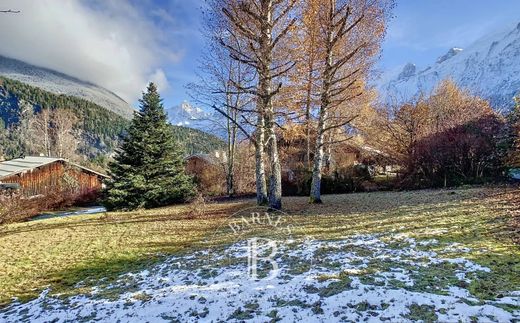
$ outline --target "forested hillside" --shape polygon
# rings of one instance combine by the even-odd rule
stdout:
[[[71,96],[54,94],[20,82],[0,77],[0,115],[4,129],[0,129],[4,133],[0,137],[0,147],[5,158],[12,158],[22,154],[38,153],[29,148],[30,135],[29,122],[34,115],[46,109],[69,110],[78,118],[75,127],[81,134],[79,139],[78,154],[88,160],[92,160],[103,154],[110,153],[116,147],[119,135],[123,132],[128,123],[128,120],[89,101]]]
[[[51,69],[33,65],[23,61],[7,57],[0,55],[0,76],[21,82],[30,86],[36,87],[42,90],[59,95],[68,95],[83,99],[94,103],[110,111],[127,118],[131,118],[133,113],[133,107],[115,93],[100,86]]]
[[[5,111],[9,113],[9,107],[16,110],[20,101],[24,101],[33,105],[35,111],[39,111],[43,108],[73,109],[83,123],[84,130],[96,134],[109,137],[114,137],[120,134],[127,123],[126,119],[96,104],[86,100],[72,96],[64,95],[59,95],[13,80],[4,77],[0,77],[0,91],[2,98],[0,102],[1,112]],[[12,122],[17,122],[19,121],[16,115],[11,113]],[[5,124],[9,127],[10,123],[8,120]],[[2,117],[6,121],[3,112]],[[7,102],[3,99],[7,97]]]
[[[38,137],[31,125],[40,121],[42,111],[52,109],[56,111],[70,111],[74,117],[74,133],[78,138],[75,156],[78,161],[96,164],[102,168],[106,166],[106,162],[117,146],[120,137],[129,123],[128,120],[92,102],[72,96],[55,94],[26,84],[0,76],[0,155],[7,159],[14,158],[21,155],[38,154],[42,152],[33,146],[34,137]],[[186,150],[186,154],[201,153],[206,153],[223,146],[223,142],[218,138],[200,131],[184,127],[172,126],[176,138]]]
[[[209,153],[215,150],[223,150],[225,146],[224,141],[216,136],[209,134],[199,130],[182,126],[175,126],[174,124],[173,129],[175,139],[185,148],[186,154],[190,155],[200,153]]]

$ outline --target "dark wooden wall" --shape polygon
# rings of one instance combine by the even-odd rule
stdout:
[[[91,192],[102,188],[102,177],[98,175],[77,167],[67,165],[62,161],[58,161],[17,175],[1,179],[5,183],[18,183],[21,187],[23,194],[28,196],[41,195],[45,195],[52,192],[57,192],[66,190],[70,193],[78,194],[79,195]]]

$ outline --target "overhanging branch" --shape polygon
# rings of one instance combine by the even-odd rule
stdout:
[[[225,117],[238,127],[243,133],[247,138],[256,144],[256,142],[244,128],[234,119],[226,113],[226,112],[219,108],[214,105],[213,104],[213,109],[214,109]]]

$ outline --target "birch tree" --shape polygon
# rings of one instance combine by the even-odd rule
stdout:
[[[215,124],[218,132],[225,132],[226,142],[226,157],[223,164],[226,177],[226,190],[228,196],[233,196],[235,192],[235,177],[236,155],[240,138],[251,138],[250,132],[243,127],[238,127],[243,123],[242,119],[251,105],[251,96],[238,90],[252,78],[252,68],[231,58],[228,50],[220,45],[219,37],[215,37],[214,31],[219,28],[222,24],[211,19],[211,16],[207,16],[204,32],[206,39],[206,49],[199,66],[198,82],[189,84],[188,87],[191,92],[192,99],[196,102],[216,110],[216,114],[212,120]],[[235,44],[238,48],[241,44]]]
[[[32,149],[43,155],[47,157],[52,157],[52,129],[51,125],[52,113],[50,109],[44,109],[39,113],[31,117],[29,121],[29,126],[30,132],[31,142],[33,146]]]
[[[282,209],[281,167],[276,133],[277,119],[280,115],[280,111],[273,103],[275,98],[280,92],[283,83],[283,79],[295,64],[281,49],[284,43],[297,20],[292,15],[297,0],[229,0],[225,1],[215,1],[213,7],[222,10],[225,30],[220,34],[220,44],[229,50],[231,58],[253,68],[256,73],[256,83],[249,86],[237,86],[241,92],[253,95],[256,101],[255,113],[256,117],[255,125],[257,195],[258,203],[263,204],[267,203],[272,209]],[[269,168],[269,188],[266,190],[266,179],[264,159],[267,159]],[[246,47],[236,45],[245,43]]]
[[[364,93],[366,79],[385,33],[385,22],[392,5],[392,0],[326,0],[321,1],[317,12],[320,29],[318,44],[324,49],[320,59],[321,63],[320,90],[320,104],[317,114],[316,139],[315,139],[310,198],[310,203],[321,203],[321,180],[326,144],[332,145],[337,142],[333,140],[326,141],[326,137],[329,132],[341,129],[350,124],[355,117],[344,110],[349,108],[349,103]]]
[[[27,118],[26,132],[27,140],[30,144],[29,150],[37,154],[41,154],[47,157],[69,158],[68,159],[77,157],[78,146],[81,141],[81,132],[78,128],[79,119],[73,111],[62,109],[42,109],[39,113],[35,114],[31,113]]]
[[[79,120],[77,116],[70,110],[54,109],[51,118],[51,123],[54,146],[54,156],[61,158],[74,158],[80,142],[81,133],[77,126]]]

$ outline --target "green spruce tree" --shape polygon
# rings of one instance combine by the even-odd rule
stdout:
[[[112,179],[108,184],[105,193],[104,205],[111,210],[132,210],[140,208],[153,208],[186,201],[194,194],[194,186],[192,178],[185,173],[183,151],[174,139],[171,125],[167,122],[167,118],[159,94],[155,85],[150,83],[140,102],[140,111],[136,113],[113,162],[109,166]]]

